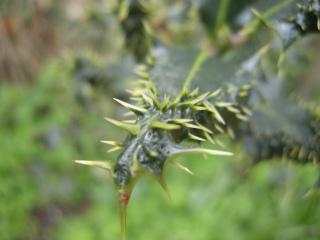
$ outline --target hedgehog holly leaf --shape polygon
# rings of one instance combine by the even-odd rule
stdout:
[[[103,141],[101,142],[113,146],[112,150],[122,150],[113,164],[101,162],[76,161],[81,164],[106,168],[111,173],[116,188],[120,209],[122,239],[125,239],[125,229],[126,209],[134,187],[142,176],[152,176],[169,196],[164,174],[165,163],[170,163],[190,173],[189,169],[176,162],[178,156],[200,153],[222,156],[232,156],[231,152],[218,149],[207,149],[187,144],[192,143],[200,144],[204,142],[218,143],[217,135],[225,134],[233,140],[245,143],[247,152],[256,162],[278,156],[304,163],[319,163],[320,151],[319,117],[295,103],[283,89],[284,68],[279,69],[278,60],[284,50],[273,42],[282,35],[269,22],[268,16],[276,10],[272,9],[268,14],[253,11],[258,22],[267,26],[267,30],[259,32],[265,38],[251,37],[240,46],[213,54],[208,51],[201,51],[193,47],[158,47],[153,49],[152,56],[147,56],[147,64],[137,66],[136,72],[139,78],[134,87],[129,90],[132,102],[126,102],[121,99],[114,100],[136,117],[130,122],[106,118],[107,121],[128,133],[126,139],[120,143],[113,141]],[[306,1],[307,8],[300,8],[303,14],[312,14],[311,21],[318,20],[318,1]],[[315,29],[303,25],[310,18],[297,19],[295,23],[299,22],[299,26],[307,32]],[[252,34],[258,32],[248,31]],[[130,13],[124,16],[130,17]]]

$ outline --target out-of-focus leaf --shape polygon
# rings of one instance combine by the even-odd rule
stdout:
[[[200,52],[200,50],[194,47],[171,47],[167,48],[160,48],[156,51],[155,58],[155,64],[151,71],[151,79],[155,84],[158,91],[162,94],[166,94],[174,97],[179,93],[188,74],[195,60]],[[238,79],[237,74],[241,69],[244,62],[250,58],[261,45],[257,42],[255,43],[251,42],[251,43],[227,52],[220,56],[213,56],[208,58],[203,64],[195,75],[194,79],[191,84],[191,89],[198,88],[204,92],[208,90],[213,90],[234,82]]]
[[[213,32],[216,25],[219,17],[220,11],[224,10],[220,10],[222,5],[225,4],[226,11],[225,15],[225,22],[232,26],[236,27],[236,20],[241,11],[257,0],[242,0],[236,1],[226,0],[228,1],[222,0],[201,0],[199,3],[199,12],[200,18],[202,22],[206,28],[209,33]]]

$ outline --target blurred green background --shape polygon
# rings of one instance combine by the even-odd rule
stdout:
[[[99,169],[83,168],[74,164],[72,159],[115,159],[116,153],[108,153],[99,140],[104,139],[123,139],[124,133],[112,127],[103,120],[104,115],[121,118],[123,112],[112,101],[112,97],[125,98],[125,89],[130,87],[134,59],[126,53],[122,32],[112,11],[117,1],[81,0],[55,1],[46,0],[30,1],[1,1],[0,36],[0,240],[78,240],[119,239],[118,211],[112,183],[109,176]],[[181,160],[196,173],[193,177],[168,166],[166,173],[173,199],[169,202],[156,183],[147,179],[141,181],[133,194],[128,211],[128,239],[150,240],[165,239],[171,240],[190,239],[204,240],[215,239],[223,240],[272,239],[286,240],[303,239],[320,239],[320,193],[304,200],[303,196],[313,184],[319,172],[312,166],[299,166],[279,159],[259,164],[246,175],[241,174],[240,147],[231,143],[229,147],[238,154],[231,158],[210,157],[206,160],[200,155]],[[194,23],[189,23],[184,26],[179,25],[175,12],[184,7],[184,1],[175,1],[169,12],[161,6],[169,3],[153,1],[154,8],[159,9],[153,18],[165,39],[178,41],[203,36],[204,30],[191,31]],[[174,22],[166,28],[163,22],[170,15]],[[319,76],[319,68],[315,68],[313,76]],[[315,96],[319,93],[312,88]]]

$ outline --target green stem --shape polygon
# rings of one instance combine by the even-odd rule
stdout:
[[[201,51],[203,52],[200,52],[195,61],[192,67],[187,76],[186,80],[185,80],[183,85],[182,90],[177,96],[175,100],[177,102],[179,102],[182,96],[185,92],[189,90],[190,85],[195,76],[198,72],[203,64],[207,59],[209,55],[208,54],[206,51]]]
[[[120,221],[120,227],[121,233],[120,231],[121,236],[120,240],[126,240],[126,208],[127,208],[125,204],[120,199],[119,204]]]
[[[256,32],[259,28],[261,24],[261,20],[260,18],[256,18],[249,23],[248,23],[246,27],[242,29],[242,35],[250,37],[248,36],[250,36]],[[294,0],[285,0],[287,1],[282,1],[261,15],[262,17],[266,19],[270,17],[281,10],[293,1]]]
[[[213,39],[216,39],[219,32],[219,31],[223,25],[225,21],[228,11],[230,1],[228,0],[221,0],[219,6],[218,16],[217,17],[216,22],[213,33]]]

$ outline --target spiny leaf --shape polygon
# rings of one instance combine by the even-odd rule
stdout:
[[[107,118],[104,119],[116,126],[129,132],[134,135],[137,135],[139,133],[140,129],[140,127],[138,125],[134,124],[130,124],[126,123],[116,120],[109,118],[105,117]]]

